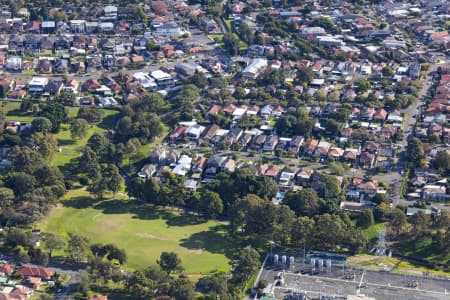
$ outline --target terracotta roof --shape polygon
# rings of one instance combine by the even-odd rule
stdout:
[[[12,265],[5,263],[7,264],[5,264],[1,267],[0,268],[0,273],[9,274],[13,272],[14,271],[14,267]]]
[[[180,126],[178,127],[170,134],[170,138],[178,138],[183,135],[183,134],[186,130],[188,128],[184,126]]]
[[[304,146],[305,148],[305,150],[309,150],[311,151],[315,150],[315,149],[317,146],[319,142],[319,141],[315,139],[311,139],[307,141]]]
[[[95,295],[91,297],[90,296],[89,300],[106,300],[108,299],[107,296],[101,295]]]
[[[209,110],[208,109],[208,114],[216,114],[223,109],[222,108],[222,107],[218,105],[214,104],[214,106],[213,104]]]
[[[53,270],[45,268],[37,267],[25,266],[21,266],[17,272],[25,276],[30,276],[43,278],[47,279],[50,278],[53,273],[54,273]]]
[[[343,156],[343,157],[347,159],[356,160],[357,156],[357,151],[349,150],[345,150]]]
[[[335,147],[331,147],[328,153],[328,155],[332,156],[333,157],[339,157],[343,155],[344,151],[343,149]]]
[[[228,113],[232,113],[236,110],[236,106],[232,104],[230,104],[226,106],[223,109],[223,111]]]
[[[370,162],[374,159],[374,155],[372,153],[366,152],[362,152],[360,156],[360,161],[366,162]]]
[[[378,188],[378,186],[375,182],[371,181],[366,181],[368,182],[364,182],[358,185],[358,188],[363,189],[374,190],[375,192]]]
[[[275,165],[270,166],[267,170],[266,169],[265,175],[271,177],[276,177],[278,175],[279,171],[279,167]]]
[[[380,109],[377,109],[374,113],[372,118],[375,119],[385,120],[387,116],[387,111],[382,108],[378,108]]]

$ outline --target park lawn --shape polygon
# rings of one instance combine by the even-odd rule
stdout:
[[[59,133],[55,134],[54,136],[57,141],[58,145],[59,151],[55,153],[52,161],[52,165],[60,167],[68,163],[73,159],[81,156],[82,152],[82,147],[85,146],[89,138],[95,133],[104,133],[106,130],[95,125],[91,125],[87,132],[86,136],[81,139],[77,140],[72,139],[70,131],[70,124],[62,124]]]
[[[31,113],[25,113],[25,114],[19,111],[21,103],[21,102],[2,101],[0,106],[0,110],[4,112],[5,113],[8,120],[18,121],[23,122],[30,122],[37,117],[37,116]],[[77,107],[66,107],[68,114],[69,117],[76,117],[79,110],[79,108]]]
[[[12,102],[2,101],[1,103],[0,110],[4,112],[6,116],[7,120],[14,121],[24,122],[28,123],[32,121],[32,120],[36,117],[31,114],[22,114],[19,110],[21,102]]]
[[[225,234],[225,226],[217,221],[205,221],[194,216],[151,206],[134,204],[129,202],[119,195],[121,199],[113,198],[97,202],[88,192],[81,190],[68,191],[60,206],[51,211],[48,215],[38,226],[42,231],[55,233],[67,237],[69,233],[84,235],[93,241],[101,243],[113,243],[126,250],[128,257],[127,267],[131,269],[141,269],[155,264],[162,251],[174,251],[179,255],[188,274],[196,275],[220,271],[228,271],[230,267],[227,256],[231,255],[235,246],[230,238]]]

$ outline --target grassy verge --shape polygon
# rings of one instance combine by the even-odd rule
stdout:
[[[363,230],[363,233],[365,237],[366,237],[368,241],[372,241],[378,238],[379,232],[381,229],[385,229],[385,224],[383,223],[378,223],[380,224],[375,224]]]
[[[214,40],[217,42],[220,47],[224,47],[223,38],[223,34],[210,34],[209,36]]]
[[[425,272],[429,272],[440,275],[450,275],[449,273],[438,270],[431,269],[420,266],[417,266],[405,261],[400,260],[396,258],[390,257],[379,257],[371,255],[365,254],[357,255],[348,258],[347,262],[349,266],[370,270],[377,271],[389,271],[395,273],[416,276],[421,276]]]
[[[394,244],[394,249],[404,255],[419,259],[425,260],[433,264],[437,264],[444,263],[450,260],[450,254],[445,254],[435,248],[433,244],[432,238],[427,237],[416,240],[408,240]]]

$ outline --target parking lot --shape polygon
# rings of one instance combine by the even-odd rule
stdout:
[[[292,266],[286,265],[270,265],[265,268],[261,275],[260,280],[265,279],[271,286],[269,295],[279,299],[289,298],[292,292],[300,291],[304,291],[309,299],[319,299],[321,295],[326,295],[335,296],[335,299],[345,299],[349,295],[365,295],[377,299],[390,300],[431,299],[450,299],[450,280],[417,277],[395,274],[387,272],[368,271],[364,270],[346,268],[342,265],[333,265],[329,268],[325,264],[322,268],[316,265],[314,268],[309,264],[296,263]]]

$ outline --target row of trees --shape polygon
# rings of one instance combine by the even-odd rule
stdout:
[[[332,250],[340,250],[344,246],[352,251],[357,252],[365,249],[366,240],[359,229],[350,220],[348,215],[339,213],[338,206],[342,198],[342,191],[335,177],[331,175],[321,174],[314,189],[308,188],[295,192],[289,192],[285,198],[286,205],[276,206],[270,201],[277,191],[277,186],[273,181],[263,176],[255,176],[251,169],[241,168],[232,174],[219,173],[215,181],[194,193],[188,193],[183,186],[183,180],[169,171],[164,173],[160,184],[154,179],[143,181],[137,178],[132,180],[128,188],[129,195],[153,204],[183,206],[196,210],[201,213],[207,218],[214,218],[220,215],[229,216],[231,224],[231,233],[239,239],[243,239],[256,247],[264,246],[269,240],[275,240],[280,244],[287,246],[314,245],[314,249]],[[364,227],[373,224],[374,218],[372,214],[360,219],[357,223]],[[331,231],[327,226],[333,227]]]
[[[11,163],[11,168],[2,177],[0,188],[0,219],[3,224],[13,225],[14,224],[28,224],[37,220],[48,211],[49,207],[57,201],[65,192],[65,187],[63,175],[58,168],[54,167],[49,164],[49,159],[54,151],[55,145],[54,141],[48,136],[41,134],[35,134],[22,139],[21,146],[16,146],[11,149],[8,156]]]
[[[395,239],[400,241],[409,240],[413,240],[417,241],[432,238],[432,243],[429,250],[437,255],[446,255],[450,253],[450,213],[443,211],[440,214],[431,216],[420,212],[408,217],[402,209],[394,209],[390,215],[389,231],[391,236]]]
[[[246,168],[241,168],[231,174],[219,173],[214,182],[200,190],[198,193],[191,193],[184,189],[184,179],[168,171],[162,173],[161,183],[152,178],[145,181],[135,178],[127,185],[129,195],[136,198],[153,204],[160,205],[185,206],[191,209],[196,210],[202,213],[207,217],[214,218],[223,213],[228,214],[230,208],[237,198],[242,197],[250,193],[255,193],[264,199],[268,200],[275,196],[277,189],[275,182],[264,176],[255,176],[251,170]]]
[[[69,262],[78,264],[90,260],[94,258],[98,260],[106,260],[110,262],[115,261],[123,265],[127,260],[126,252],[113,244],[91,244],[88,238],[78,235],[70,235],[69,241],[58,235],[47,232],[33,232],[20,229],[16,227],[12,227],[7,231],[2,234],[3,248],[6,252],[15,256],[17,260],[23,263],[33,262],[40,265],[46,266],[53,256],[54,250],[64,251]],[[35,246],[36,242],[40,240],[41,247]]]
[[[305,246],[308,249],[319,249],[329,251],[342,251],[346,248],[353,252],[358,252],[365,250],[367,241],[361,231],[353,225],[348,215],[344,214],[323,214],[312,217],[304,216],[296,217],[295,213],[286,206],[282,205],[278,206],[255,195],[250,194],[238,200],[231,208],[230,215],[231,230],[237,236],[245,239],[255,246],[261,246],[265,245],[270,241],[274,241],[283,246],[291,246],[297,248]]]

